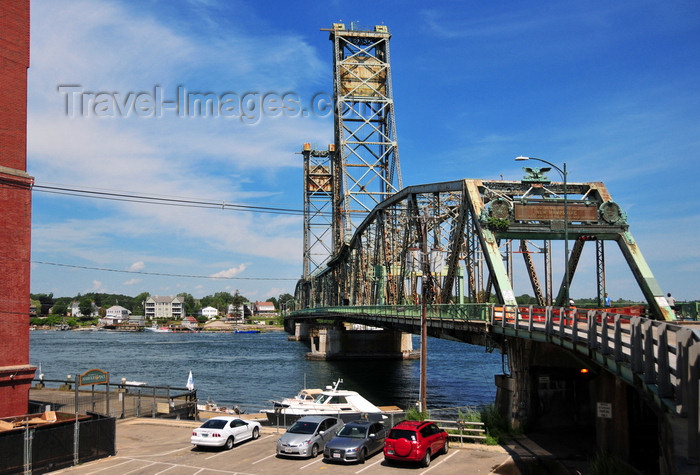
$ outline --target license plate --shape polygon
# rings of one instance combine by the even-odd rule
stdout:
[[[208,437],[209,435],[210,434],[204,433],[203,432],[202,437]]]
[[[286,453],[291,453],[292,451],[292,449],[290,448],[285,448],[284,451]]]
[[[342,456],[338,453],[334,453],[332,456],[334,457],[332,458],[339,458]]]

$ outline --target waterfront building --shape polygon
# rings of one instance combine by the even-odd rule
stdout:
[[[199,327],[199,323],[196,318],[195,318],[191,316],[188,316],[184,318],[182,322],[182,326],[187,328],[194,329],[198,328]]]
[[[73,300],[71,305],[70,312],[71,317],[80,317],[84,316],[80,310],[79,306],[79,302],[77,300]],[[90,317],[95,317],[99,315],[99,309],[96,305],[94,301],[90,303],[91,305]]]
[[[160,319],[182,319],[185,314],[185,298],[178,296],[149,296],[145,302],[145,315],[147,320]]]
[[[210,320],[216,318],[218,315],[218,310],[210,305],[199,310],[198,313],[201,316],[206,317]]]
[[[255,302],[254,307],[254,315],[257,317],[267,317],[274,316],[276,312],[275,305],[271,302]]]

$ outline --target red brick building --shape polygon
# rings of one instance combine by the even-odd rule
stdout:
[[[27,414],[28,408],[29,390],[36,368],[29,364],[29,315],[31,220],[31,190],[32,178],[26,173],[27,71],[29,64],[30,9],[29,0],[0,0],[0,80],[0,417]]]

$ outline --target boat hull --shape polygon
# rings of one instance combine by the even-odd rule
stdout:
[[[320,411],[312,410],[300,412],[298,411],[289,411],[281,409],[279,410],[265,410],[261,411],[266,415],[269,423],[275,426],[289,426],[301,417],[310,416],[325,416],[338,417],[346,423],[357,420],[382,421],[384,417],[381,412],[373,413],[366,413],[355,411],[344,411],[340,412],[334,411]]]

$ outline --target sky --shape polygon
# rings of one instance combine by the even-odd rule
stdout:
[[[570,182],[602,181],[628,217],[631,232],[661,288],[680,300],[698,299],[700,209],[697,189],[700,179],[700,3],[696,1],[444,1],[264,2],[217,0],[163,1],[60,1],[31,1],[31,60],[28,83],[28,173],[34,176],[31,292],[68,296],[93,292],[164,295],[186,292],[198,298],[218,292],[237,292],[255,301],[293,292],[302,271],[302,217],[297,213],[269,213],[235,210],[231,205],[303,210],[301,147],[306,141],[323,150],[333,139],[333,118],[323,106],[332,93],[332,44],[324,30],[336,22],[387,26],[391,33],[391,62],[398,143],[404,186],[469,178],[520,180],[524,174],[515,156],[535,156],[567,167]],[[611,297],[639,299],[642,295],[615,247],[606,247],[606,285]],[[213,94],[231,107],[217,116],[185,113],[174,106],[185,93]],[[168,205],[70,195],[51,188],[89,191],[163,199]],[[574,298],[595,297],[595,280],[577,277],[570,290]],[[215,209],[177,205],[174,200],[223,204]],[[295,105],[281,113],[269,104]]]

